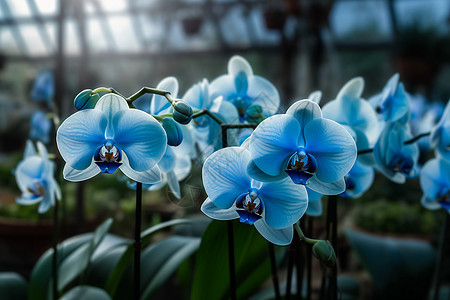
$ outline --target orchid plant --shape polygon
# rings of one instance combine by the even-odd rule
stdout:
[[[57,147],[65,163],[63,175],[66,180],[77,182],[88,180],[100,173],[113,174],[118,169],[134,183],[128,184],[136,190],[135,260],[134,277],[135,299],[140,295],[140,221],[142,189],[159,189],[167,183],[176,198],[182,198],[180,183],[189,174],[192,164],[191,159],[197,156],[202,163],[202,181],[207,197],[201,206],[201,211],[212,219],[228,221],[229,262],[230,274],[230,297],[236,300],[236,286],[232,219],[237,219],[246,226],[252,226],[266,241],[276,245],[291,245],[295,232],[300,240],[312,246],[313,254],[336,273],[336,258],[334,250],[336,235],[329,232],[327,236],[332,242],[308,238],[302,232],[300,221],[304,215],[317,216],[322,214],[321,196],[329,195],[328,206],[335,204],[337,196],[359,198],[371,187],[376,170],[397,184],[419,176],[424,195],[421,202],[429,209],[444,208],[450,212],[450,115],[450,102],[446,107],[440,120],[430,132],[414,137],[411,132],[409,95],[401,82],[398,74],[392,75],[381,93],[367,100],[363,99],[364,80],[358,76],[345,84],[334,99],[320,107],[322,95],[319,90],[311,94],[308,98],[296,101],[284,113],[280,113],[280,96],[275,86],[266,79],[254,73],[252,66],[243,57],[234,56],[229,60],[227,73],[211,81],[205,79],[189,88],[180,100],[178,80],[172,76],[160,80],[155,89],[146,87],[127,98],[112,88],[87,89],[75,96],[74,105],[77,111],[62,122],[56,133]],[[39,156],[29,142],[24,159],[16,169],[17,182],[24,195],[16,201],[21,204],[40,203],[39,212],[45,212],[61,193],[53,177],[53,166],[42,143],[38,143]],[[430,134],[430,144],[436,151],[436,157],[419,167],[419,148],[416,141]],[[336,233],[336,216],[328,228]],[[36,86],[36,94],[46,94],[45,89]],[[227,129],[239,129],[229,135]],[[273,261],[272,270],[277,267]],[[41,81],[49,80],[44,76]]]

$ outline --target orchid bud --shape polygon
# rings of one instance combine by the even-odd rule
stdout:
[[[264,120],[264,116],[262,113],[263,110],[261,106],[259,105],[252,105],[248,107],[245,113],[245,119],[250,123],[258,123],[258,124]]]
[[[173,119],[179,123],[182,124],[188,124],[192,118],[193,112],[193,111],[189,104],[182,100],[179,100],[173,103],[174,112],[173,113]]]
[[[162,125],[165,131],[166,131],[167,139],[167,144],[171,146],[176,146],[180,145],[183,139],[183,134],[181,129],[179,125],[175,122],[173,118],[164,118],[163,122],[162,120]]]
[[[82,91],[75,97],[74,101],[74,105],[77,110],[89,109],[93,109],[95,106],[100,97],[98,93],[92,94],[93,91],[90,89],[86,89]]]
[[[322,268],[328,271],[336,266],[336,257],[335,252],[330,242],[324,240],[320,240],[313,245],[312,250],[313,253],[316,258],[320,261]]]

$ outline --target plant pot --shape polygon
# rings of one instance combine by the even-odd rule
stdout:
[[[413,238],[387,237],[374,234],[355,229],[346,229],[345,234],[351,246],[355,250],[363,264],[371,275],[375,289],[375,299],[426,299],[430,288],[436,257],[436,252],[429,242],[421,239]]]

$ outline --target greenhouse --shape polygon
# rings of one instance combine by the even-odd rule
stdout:
[[[450,2],[444,0],[15,0],[0,0],[0,300],[147,299],[241,300],[324,299],[450,299]]]

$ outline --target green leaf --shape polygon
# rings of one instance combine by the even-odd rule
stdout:
[[[90,242],[85,244],[81,246],[64,259],[64,260],[60,265],[58,269],[58,291],[60,292],[74,279],[84,272],[88,266],[92,255],[99,244],[106,234],[110,228],[112,224],[112,220],[113,219],[109,218],[98,227],[94,233]]]
[[[111,296],[113,298],[114,298],[121,281],[128,267],[130,266],[133,259],[134,249],[133,245],[129,245],[128,247],[116,265],[113,271],[111,272],[106,284],[105,289]],[[189,223],[192,221],[185,219],[178,219],[161,223],[151,227],[141,233],[142,244],[148,243],[153,234],[163,229],[173,226],[181,224]]]
[[[200,247],[197,253],[193,284],[192,288],[191,299],[228,299],[230,286],[229,281],[229,276],[227,226],[227,222],[221,221],[212,221],[204,233]],[[271,274],[270,263],[268,252],[268,242],[258,233],[254,227],[234,221],[233,223],[235,264],[237,289],[237,299],[247,299]]]
[[[53,249],[48,249],[41,257],[35,265],[31,273],[28,299],[33,300],[40,300],[47,299],[47,294],[48,286],[51,280],[52,274],[52,269]],[[58,246],[58,265],[60,265],[63,260],[79,247],[83,245],[91,239],[92,239],[93,233],[88,233],[76,236],[75,236],[64,241]]]
[[[90,286],[77,286],[69,291],[60,298],[60,300],[81,300],[79,299],[88,300],[109,300],[111,299],[107,293],[103,290],[99,288]]]
[[[4,273],[0,273],[0,294],[2,300],[18,300],[27,298],[28,284],[22,276],[16,273],[10,272],[6,272]]]
[[[141,271],[141,275],[145,289],[141,294],[141,300],[150,299],[154,292],[165,283],[168,278],[176,271],[182,262],[197,250],[200,244],[200,238],[190,237],[173,236],[152,245],[143,252],[142,259],[142,266],[146,266]]]

